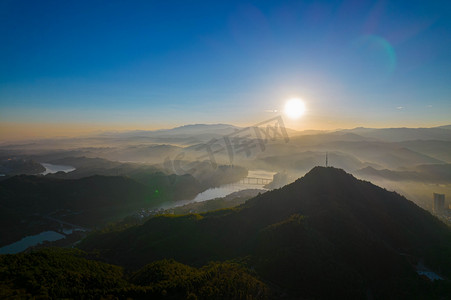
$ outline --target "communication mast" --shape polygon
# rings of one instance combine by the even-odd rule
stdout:
[[[326,164],[325,164],[327,168],[328,166],[328,154],[326,151]]]

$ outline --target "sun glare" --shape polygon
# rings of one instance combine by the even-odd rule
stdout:
[[[303,115],[305,111],[305,105],[303,101],[297,98],[293,98],[293,99],[288,100],[285,105],[284,111],[287,116],[292,119],[297,119]]]

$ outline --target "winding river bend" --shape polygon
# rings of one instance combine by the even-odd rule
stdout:
[[[263,184],[249,184],[239,181],[234,183],[223,185],[219,187],[211,188],[203,192],[198,194],[194,199],[190,200],[185,200],[177,201],[177,203],[170,205],[164,206],[161,208],[168,209],[174,207],[181,206],[192,203],[197,202],[201,202],[213,199],[215,198],[224,197],[234,192],[235,192],[247,189],[259,189],[266,190]],[[272,180],[273,176],[277,172],[271,172],[263,170],[248,170],[248,177],[269,179]]]

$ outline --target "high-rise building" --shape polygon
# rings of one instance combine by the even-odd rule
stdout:
[[[433,211],[436,213],[440,213],[444,211],[445,195],[443,194],[433,193],[434,198],[434,202]]]

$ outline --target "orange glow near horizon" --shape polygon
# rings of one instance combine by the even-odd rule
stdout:
[[[148,130],[156,130],[161,128],[161,127],[132,124],[98,124],[76,123],[26,123],[4,122],[0,122],[0,141],[15,141],[31,139],[56,138],[68,138],[92,134],[108,131]]]
[[[0,142],[10,142],[23,140],[27,140],[51,138],[70,138],[77,137],[109,131],[151,130],[168,129],[184,125],[172,123],[162,124],[149,124],[101,123],[32,123],[6,122],[0,122]],[[365,123],[355,119],[346,120],[338,118],[334,119],[329,117],[325,117],[312,115],[304,115],[302,118],[295,120],[288,118],[282,115],[284,123],[287,128],[299,131],[309,130],[330,131],[341,129],[350,129],[358,127],[380,128],[397,127],[410,127],[414,128],[421,127],[430,127],[448,125],[439,122],[431,124],[419,124],[413,121],[409,123],[387,124],[382,121],[370,123]],[[251,126],[268,118],[272,118],[268,116],[264,117],[256,119],[251,123],[247,122],[230,122],[234,125],[242,127]]]

